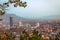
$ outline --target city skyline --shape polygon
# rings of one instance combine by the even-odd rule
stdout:
[[[35,18],[39,18],[44,16],[51,16],[51,15],[60,15],[60,3],[59,2],[60,0],[20,0],[24,2],[26,1],[27,2],[27,7],[26,8],[23,8],[23,7],[17,7],[17,8],[13,7],[13,5],[10,4],[10,7],[8,7],[8,10],[6,10],[6,13],[8,13],[8,14],[16,14],[17,15],[25,18],[32,18],[32,19],[34,18],[35,19]],[[7,2],[8,0],[2,0],[0,2],[1,5],[3,2]],[[7,12],[8,11],[8,12]]]

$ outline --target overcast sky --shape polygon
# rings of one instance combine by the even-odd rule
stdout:
[[[40,18],[44,16],[56,15],[60,15],[60,0],[23,0],[21,1],[26,1],[27,3],[27,7],[26,8],[20,7],[16,7],[18,8],[13,7],[13,5],[12,5],[8,8],[9,10],[8,9],[6,13],[11,14],[15,14],[22,17],[29,18]],[[8,1],[6,0],[0,0],[0,4],[3,4],[1,3]]]

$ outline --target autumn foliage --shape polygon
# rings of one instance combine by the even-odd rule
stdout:
[[[0,40],[15,40],[15,35],[14,35],[11,33],[6,33],[0,32]]]

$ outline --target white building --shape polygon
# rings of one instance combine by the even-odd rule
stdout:
[[[23,26],[23,24],[21,20],[19,23],[19,27]]]

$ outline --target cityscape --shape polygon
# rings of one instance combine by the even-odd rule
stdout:
[[[0,34],[2,32],[4,33],[4,32],[10,33],[10,32],[16,35],[16,40],[19,40],[20,35],[22,33],[22,31],[24,31],[25,30],[30,36],[34,33],[32,33],[35,30],[38,31],[38,33],[40,33],[42,35],[42,37],[44,40],[50,40],[50,37],[52,37],[52,39],[51,40],[55,40],[57,33],[60,32],[60,20],[40,20],[38,21],[38,20],[29,20],[29,21],[27,21],[26,20],[24,21],[24,19],[23,20],[20,20],[17,23],[16,20],[13,20],[14,18],[13,16],[9,16],[9,19],[8,19],[9,21],[7,21],[5,20],[5,23],[4,23],[4,20],[0,20]],[[13,15],[12,13],[11,15]],[[10,15],[10,14],[9,14]],[[5,18],[6,19],[6,18]],[[17,20],[18,20],[18,19]]]
[[[60,0],[0,0],[0,40],[60,40]]]

